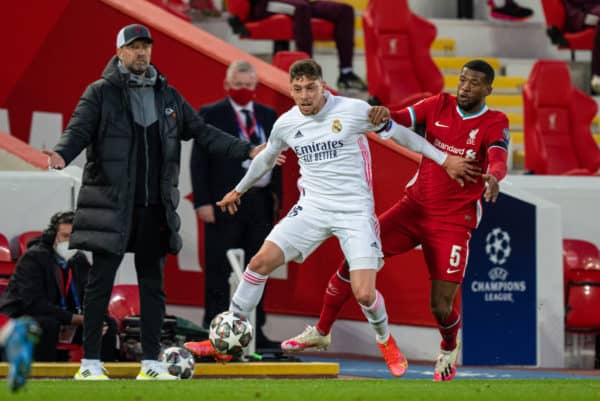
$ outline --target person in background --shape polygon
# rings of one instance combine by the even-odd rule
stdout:
[[[165,294],[162,286],[166,253],[177,254],[183,246],[179,232],[181,221],[176,210],[180,200],[178,186],[182,140],[194,140],[209,153],[217,153],[239,161],[254,157],[262,148],[240,140],[206,123],[151,62],[153,40],[147,27],[136,23],[122,28],[116,36],[116,53],[107,64],[101,78],[88,86],[79,101],[63,135],[54,149],[43,151],[48,155],[50,168],[62,169],[86,148],[87,161],[84,168],[69,248],[92,251],[94,268],[90,271],[84,304],[84,331],[83,335],[84,357],[75,376],[75,380],[105,380],[109,378],[100,359],[102,328],[117,270],[126,252],[133,252],[140,294],[142,358],[138,380],[177,380],[176,376],[169,374],[166,364],[158,361],[161,333],[165,312]]]
[[[311,18],[319,18],[332,22],[334,26],[334,39],[338,53],[340,73],[337,82],[338,90],[352,90],[367,91],[367,84],[354,73],[353,67],[355,14],[352,6],[340,2],[323,0],[250,0],[251,5],[250,14],[250,20],[260,20],[277,13],[290,15],[293,20],[293,33],[296,50],[306,52],[311,58],[313,54],[313,36],[311,28]]]
[[[251,160],[238,161],[217,155],[210,155],[198,144],[194,144],[190,165],[195,207],[198,218],[204,222],[205,248],[205,309],[203,326],[208,328],[212,319],[229,306],[230,294],[229,277],[232,271],[226,255],[228,249],[241,248],[245,253],[245,264],[256,253],[278,217],[281,200],[281,170],[277,166],[271,174],[266,175],[249,190],[239,213],[233,216],[222,212],[215,205],[244,175]],[[227,97],[215,103],[201,107],[199,113],[205,121],[242,140],[257,145],[266,143],[277,116],[275,110],[254,101],[258,80],[254,65],[241,60],[232,62],[227,70],[224,85]],[[255,340],[257,349],[278,349],[281,344],[270,341],[261,329],[266,320],[261,300],[257,308]],[[207,340],[201,343],[186,343],[186,347],[197,355],[208,356],[215,354],[213,348]]]
[[[596,31],[592,50],[591,61],[591,71],[592,77],[590,82],[592,93],[596,95],[600,95],[600,2],[597,0],[563,0],[566,8],[565,32],[578,32],[591,27],[596,27]],[[556,35],[561,35],[557,30],[551,31],[547,31],[554,43],[555,39],[560,44],[560,37],[556,37]],[[562,40],[567,41],[562,36]],[[554,39],[552,35],[555,35]]]
[[[54,362],[60,360],[57,348],[58,343],[82,344],[83,303],[88,274],[91,267],[84,253],[69,248],[69,241],[72,230],[74,212],[56,212],[51,218],[47,228],[40,237],[34,238],[28,243],[28,248],[17,262],[7,288],[0,298],[0,311],[11,317],[31,316],[41,328],[42,332],[34,353],[36,361]],[[116,322],[105,315],[102,340],[102,359],[114,362],[116,356]]]

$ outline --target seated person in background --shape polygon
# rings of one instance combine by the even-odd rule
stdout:
[[[8,386],[11,391],[16,391],[24,386],[31,367],[33,348],[34,343],[36,342],[40,333],[39,327],[34,321],[29,318],[10,319],[7,315],[0,314],[0,348],[4,348],[5,359],[9,362],[9,370],[7,378]]]
[[[599,24],[600,16],[600,1],[596,0],[563,0],[565,5],[566,15],[565,28],[566,32],[578,32],[591,27],[597,27],[592,52],[592,60],[591,71],[592,75],[591,84],[591,89],[594,94],[600,94],[600,28]],[[561,44],[561,38],[555,38],[551,35],[561,35],[559,31],[549,32],[554,44],[556,40],[559,42],[555,44]]]
[[[319,18],[329,21],[334,24],[334,38],[338,52],[340,73],[337,83],[338,90],[346,90],[351,89],[363,91],[367,90],[367,84],[353,72],[354,32],[354,10],[352,6],[334,1],[284,0],[250,0],[251,5],[250,20],[260,20],[276,13],[290,15],[293,19],[293,31],[296,50],[306,52],[312,59],[313,53],[313,40],[310,18]]]
[[[90,265],[83,253],[68,248],[74,212],[57,212],[52,217],[48,227],[41,236],[31,240],[26,251],[17,262],[7,288],[0,298],[0,312],[12,317],[30,316],[38,323],[42,330],[42,334],[34,352],[35,361],[56,361],[58,357],[56,347],[59,342],[81,344],[83,319],[82,308],[84,293]],[[102,350],[103,360],[114,360],[116,348],[116,323],[107,317],[105,321]]]

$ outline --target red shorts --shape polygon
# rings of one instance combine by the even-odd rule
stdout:
[[[379,217],[380,222],[382,246],[384,255],[388,257],[404,253],[421,244],[431,279],[461,283],[464,277],[469,253],[469,241],[471,237],[471,228],[450,223],[437,221],[433,218],[422,213],[417,205],[407,197],[403,197],[399,202],[394,205]]]

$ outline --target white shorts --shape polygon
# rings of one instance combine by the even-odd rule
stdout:
[[[379,234],[379,222],[374,214],[323,211],[306,205],[296,204],[290,211],[287,216],[276,225],[267,237],[266,240],[274,243],[283,250],[286,262],[291,261],[302,262],[323,242],[331,236],[337,237],[344,255],[349,265],[349,270],[370,269],[380,269],[383,265],[383,256]]]

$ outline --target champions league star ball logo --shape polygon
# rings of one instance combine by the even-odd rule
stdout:
[[[493,264],[500,265],[504,264],[507,260],[511,253],[510,241],[510,237],[508,233],[497,227],[487,234],[485,250],[489,259]]]

